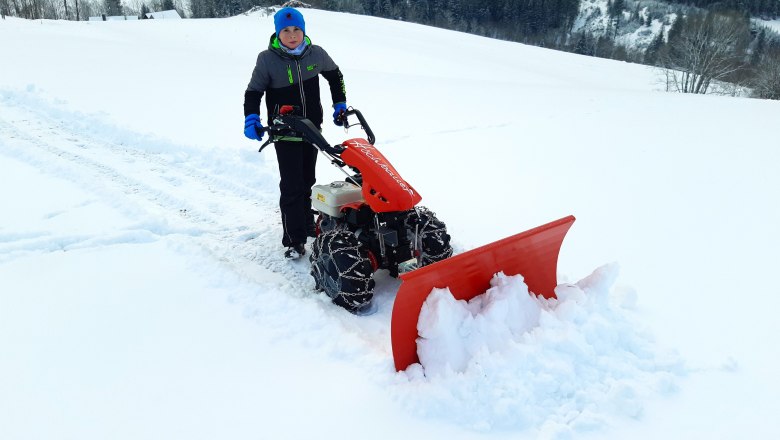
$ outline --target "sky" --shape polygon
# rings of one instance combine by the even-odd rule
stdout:
[[[518,274],[499,274],[483,301],[493,313],[450,300],[444,290],[433,293],[426,317],[441,337],[426,364],[395,372],[388,330],[393,297],[401,281],[376,273],[376,315],[355,318],[314,291],[306,260],[284,261],[278,207],[278,173],[274,153],[243,137],[243,95],[256,59],[273,31],[272,19],[258,14],[222,19],[120,22],[0,21],[3,56],[0,71],[0,205],[0,438],[353,438],[367,434],[382,440],[407,436],[456,439],[687,438],[773,438],[778,431],[778,289],[774,280],[780,208],[776,202],[779,102],[719,96],[664,93],[663,74],[648,67],[585,57],[412,24],[306,9],[307,30],[313,42],[325,48],[344,73],[349,104],[362,111],[377,136],[377,146],[445,224],[459,253],[571,214],[578,217],[563,243],[558,266],[558,301],[548,302],[531,297]],[[325,124],[323,135],[334,143],[362,134]],[[341,179],[341,172],[320,159],[318,183]],[[323,86],[323,107],[332,103]]]

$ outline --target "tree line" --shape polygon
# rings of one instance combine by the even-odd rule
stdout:
[[[543,42],[547,36],[560,33],[571,26],[578,15],[580,0],[502,0],[498,1],[470,0],[314,0],[307,2],[310,6],[331,11],[344,12],[406,21],[508,40],[535,43]],[[255,0],[191,0],[192,17],[223,17],[236,15],[254,7],[266,7],[280,4],[278,0],[273,1]]]
[[[311,3],[320,8],[408,21],[588,55],[653,65],[663,69],[669,90],[687,93],[736,92],[737,86],[752,88],[754,96],[780,100],[780,38],[777,33],[754,26],[751,16],[780,17],[780,0],[698,0],[676,1],[609,0],[606,9],[607,28],[598,34],[587,29],[576,33],[572,32],[574,22],[580,12],[580,0],[502,0],[489,2],[474,0],[420,0],[412,2],[396,0],[315,0]],[[648,33],[655,19],[666,24],[647,47],[626,47],[620,43],[620,34],[643,29]]]
[[[751,87],[753,96],[768,99],[780,99],[780,36],[770,30],[753,26],[748,15],[737,12],[725,12],[705,11],[689,14],[676,21],[669,33],[668,42],[659,49],[655,64],[665,68],[672,90],[688,93],[708,93],[712,85],[716,82],[733,86]]]
[[[780,14],[780,1],[776,0],[685,0],[681,1],[677,0],[673,0],[669,3],[691,6],[712,11],[733,11],[746,12],[753,16],[765,18],[777,18]]]
[[[644,27],[649,33],[651,19],[664,21],[666,26],[656,33],[650,44],[643,48],[622,47],[618,41],[617,32],[608,31],[597,35],[585,32],[579,33],[574,39],[574,45],[568,49],[576,53],[639,63],[656,66],[663,70],[668,90],[686,93],[722,93],[741,94],[746,88],[752,90],[752,96],[768,99],[780,99],[780,34],[752,21],[748,2],[740,0],[742,8],[727,8],[724,2],[711,2],[704,8],[676,5],[652,1],[610,0],[608,14],[621,18],[609,22],[616,27],[618,21],[623,28],[635,29]]]
[[[43,19],[86,20],[90,17],[106,15],[107,16],[137,16],[145,19],[145,14],[152,11],[159,11],[176,9],[181,16],[185,16],[182,5],[181,0],[42,0],[0,0],[0,12],[4,16],[13,16],[28,19]]]

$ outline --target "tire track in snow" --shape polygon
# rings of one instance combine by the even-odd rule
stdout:
[[[46,173],[73,182],[135,218],[155,218],[141,229],[117,234],[116,242],[138,242],[134,234],[180,235],[185,244],[194,244],[240,277],[258,286],[255,297],[231,299],[241,303],[248,315],[273,324],[281,339],[293,336],[305,345],[363,363],[372,371],[393,372],[390,350],[389,325],[393,299],[399,282],[389,279],[377,286],[374,293],[381,310],[375,316],[357,318],[332,304],[327,297],[314,291],[314,283],[309,273],[308,259],[291,263],[283,258],[279,239],[281,232],[276,194],[256,189],[225,175],[225,165],[215,167],[209,153],[170,144],[166,153],[144,151],[143,141],[134,147],[98,138],[101,131],[72,129],[84,123],[72,115],[63,117],[60,110],[54,119],[45,104],[26,105],[0,100],[0,139],[4,144],[2,153],[33,166]],[[62,249],[61,243],[76,249],[104,245],[107,241],[91,237],[39,237],[37,246],[29,242],[3,243],[17,247],[17,251],[47,251]],[[240,158],[226,158],[239,165]],[[269,272],[276,276],[269,286]],[[303,297],[315,301],[300,301]]]
[[[314,287],[307,272],[290,264],[282,258],[278,237],[281,232],[275,215],[268,215],[278,211],[277,202],[271,195],[252,189],[217,174],[219,170],[204,170],[190,164],[193,160],[182,161],[163,154],[145,152],[140,149],[104,141],[70,129],[66,120],[53,123],[46,115],[38,114],[34,108],[15,106],[10,110],[0,106],[0,136],[4,141],[3,153],[14,159],[27,163],[44,172],[72,182],[136,217],[158,219],[148,225],[149,233],[156,235],[181,234],[189,236],[220,261],[230,263],[250,261],[289,279],[291,290]],[[16,250],[32,249],[47,250],[87,243],[92,237],[26,237],[26,243],[16,242]],[[13,243],[5,242],[6,249]]]

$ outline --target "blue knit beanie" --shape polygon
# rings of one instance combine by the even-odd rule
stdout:
[[[277,36],[285,28],[289,26],[295,26],[301,29],[305,35],[306,32],[304,19],[301,13],[295,9],[290,7],[286,7],[279,10],[274,16],[274,23]]]

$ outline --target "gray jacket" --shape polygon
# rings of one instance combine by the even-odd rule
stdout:
[[[244,110],[245,115],[260,113],[260,103],[264,93],[266,97],[266,106],[269,117],[277,113],[282,105],[293,105],[296,109],[296,113],[309,119],[319,127],[323,121],[323,112],[320,98],[319,75],[323,76],[328,82],[333,103],[346,102],[346,97],[343,77],[338,67],[324,49],[311,43],[309,36],[305,37],[307,45],[304,51],[299,55],[292,55],[283,50],[275,34],[270,37],[269,47],[258,55],[256,65],[245,93]]]

